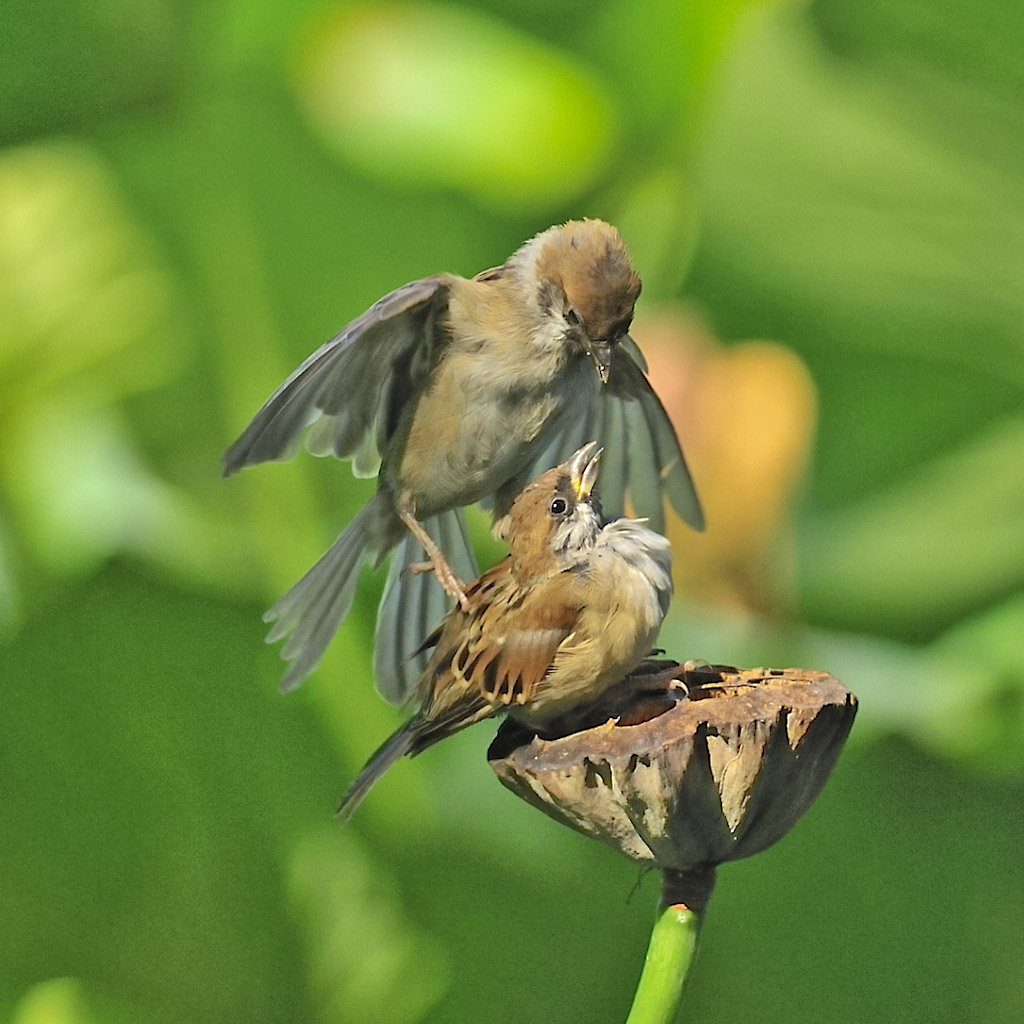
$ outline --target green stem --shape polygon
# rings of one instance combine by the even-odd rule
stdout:
[[[663,888],[658,917],[653,928],[642,972],[626,1024],[672,1024],[676,1021],[684,987],[696,950],[703,914],[714,883],[714,870],[684,874],[667,870],[663,874]]]

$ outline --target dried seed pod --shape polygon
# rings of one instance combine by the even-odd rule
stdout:
[[[781,838],[812,803],[829,776],[857,712],[855,697],[826,672],[798,670],[739,670],[700,663],[645,662],[596,709],[589,720],[570,724],[574,731],[548,739],[534,735],[510,720],[503,725],[489,751],[490,764],[504,785],[563,824],[617,848],[635,861],[660,867],[668,876],[707,877],[722,862],[756,854]]]

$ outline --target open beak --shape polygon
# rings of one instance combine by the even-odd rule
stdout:
[[[589,501],[590,497],[598,476],[601,457],[603,452],[603,448],[598,448],[591,458],[590,454],[596,446],[596,442],[589,442],[577,451],[572,457],[569,464],[571,482],[578,501]]]
[[[607,384],[610,378],[611,368],[611,346],[607,342],[590,340],[584,333],[583,342],[585,350],[591,359],[603,385]]]

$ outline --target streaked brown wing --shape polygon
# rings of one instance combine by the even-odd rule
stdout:
[[[436,324],[447,305],[450,276],[441,274],[414,281],[384,296],[303,362],[263,405],[238,439],[222,457],[225,476],[243,467],[294,455],[304,430],[319,420],[310,439],[310,449],[322,454],[332,452],[339,457],[356,456],[353,468],[359,475],[372,475],[404,405],[419,390],[436,354]]]
[[[493,604],[505,604],[514,587],[510,572],[511,559],[507,557],[491,568],[465,589],[470,608],[464,612],[457,603],[439,624],[412,653],[413,658],[432,649],[430,659],[406,700],[410,704],[419,703],[424,719],[441,719],[453,708],[458,707],[468,698],[479,700],[479,692],[470,693],[464,683],[462,673],[453,669],[455,658],[463,659],[470,645],[478,641]]]
[[[471,619],[460,643],[451,657],[450,670],[455,678],[461,677],[472,691],[490,703],[502,705],[523,704],[532,698],[538,684],[547,674],[561,644],[571,635],[579,614],[579,607],[560,600],[563,589],[557,576],[544,584],[523,590],[507,572],[495,588],[496,594]]]

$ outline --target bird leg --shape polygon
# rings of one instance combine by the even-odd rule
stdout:
[[[427,533],[415,515],[415,505],[411,498],[402,496],[397,503],[397,511],[400,519],[421,545],[428,558],[426,562],[409,564],[408,571],[415,573],[433,571],[446,594],[458,602],[463,611],[468,611],[469,603],[463,585],[450,566],[441,550]]]

